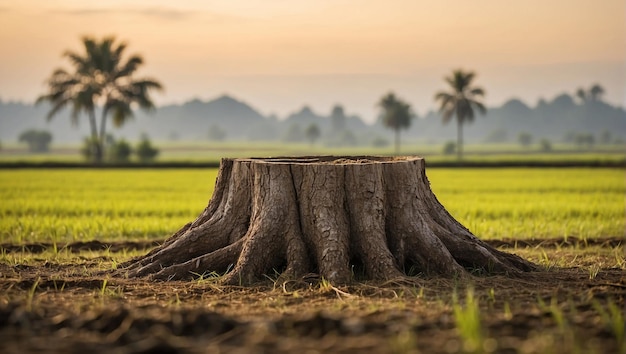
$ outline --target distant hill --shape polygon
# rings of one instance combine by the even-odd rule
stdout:
[[[137,112],[137,119],[136,134],[146,133],[154,139],[163,140],[206,140],[211,126],[216,125],[226,132],[226,138],[233,139],[246,139],[246,130],[250,127],[265,121],[265,117],[248,105],[229,96],[225,95],[207,102],[196,99],[187,102],[181,105],[169,105],[160,107],[152,114]]]
[[[333,124],[329,115],[319,114],[307,106],[295,111],[283,120],[264,116],[248,104],[230,96],[225,95],[209,101],[195,99],[179,105],[168,105],[159,107],[152,113],[137,112],[135,118],[120,129],[112,127],[108,130],[115,136],[135,140],[144,133],[154,140],[208,140],[210,129],[219,129],[227,140],[302,140],[305,129],[312,124],[316,124],[322,133],[321,141],[329,145],[348,143],[370,144],[377,137],[391,138],[391,133],[379,124],[367,125],[357,116],[344,116],[344,127],[340,132]],[[521,132],[528,132],[537,139],[546,138],[556,141],[575,133],[590,133],[597,136],[609,134],[612,138],[626,140],[626,111],[621,107],[616,107],[600,101],[577,103],[569,94],[562,94],[549,101],[540,100],[534,108],[517,99],[512,99],[500,106],[489,108],[486,116],[477,116],[473,123],[464,126],[464,137],[469,142],[498,141],[515,141]],[[53,143],[77,143],[90,133],[86,120],[82,115],[78,127],[71,127],[68,110],[63,111],[50,122],[45,119],[48,109],[47,105],[34,106],[30,104],[0,101],[0,142],[16,141],[21,132],[31,128],[48,130],[54,135]],[[454,139],[456,135],[455,123],[443,125],[437,112],[430,112],[413,122],[409,130],[403,132],[403,140],[441,141]]]
[[[608,132],[615,138],[626,139],[626,111],[621,107],[616,107],[600,101],[578,104],[568,94],[561,94],[550,101],[540,100],[534,108],[529,107],[523,102],[517,99],[512,99],[506,102],[502,106],[489,108],[485,116],[477,115],[473,122],[464,126],[464,136],[467,141],[480,142],[488,142],[489,138],[496,133],[505,141],[516,141],[519,134],[523,132],[529,133],[536,138],[545,138],[555,141],[563,140],[566,135],[585,133],[600,136]],[[412,124],[406,136],[418,139],[433,140],[452,140],[456,138],[456,131],[455,122],[450,122],[447,126],[442,124],[440,115],[435,112],[429,112],[426,116]]]

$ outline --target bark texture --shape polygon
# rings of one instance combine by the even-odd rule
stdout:
[[[417,157],[301,157],[295,158],[241,159],[223,159],[213,195],[208,205],[197,219],[183,227],[160,246],[145,255],[123,265],[125,273],[131,277],[149,277],[160,280],[191,279],[207,272],[225,273],[222,282],[229,284],[250,284],[277,270],[283,279],[291,279],[314,273],[335,284],[347,284],[358,274],[373,280],[387,280],[421,273],[448,276],[462,276],[469,271],[480,271],[486,273],[513,274],[536,269],[533,264],[515,255],[502,252],[482,242],[450,215],[434,196],[426,177],[424,160]]]

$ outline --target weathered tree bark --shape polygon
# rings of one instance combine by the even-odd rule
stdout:
[[[228,284],[249,284],[262,279],[263,275],[274,270],[280,271],[282,279],[297,278],[314,272],[334,284],[346,284],[353,280],[356,267],[367,279],[386,280],[421,273],[461,277],[469,271],[479,270],[485,273],[513,274],[536,269],[533,264],[515,255],[502,252],[481,241],[452,217],[436,199],[426,178],[424,160],[417,157],[300,157],[294,158],[241,159],[223,159],[213,195],[207,207],[195,221],[186,225],[158,247],[147,254],[123,265],[125,273],[131,277],[147,276],[158,280],[190,279],[207,272],[226,273],[221,281]]]

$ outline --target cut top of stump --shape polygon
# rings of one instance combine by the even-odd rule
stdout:
[[[284,164],[299,164],[322,165],[336,165],[359,164],[383,164],[400,162],[419,161],[423,163],[424,159],[422,157],[414,156],[303,156],[299,157],[281,157],[259,158],[254,157],[248,158],[225,159],[223,160],[248,161],[255,163]]]

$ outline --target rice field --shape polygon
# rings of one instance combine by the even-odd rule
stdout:
[[[98,170],[94,169],[60,170],[0,170],[0,243],[56,242],[61,243],[78,241],[161,240],[198,215],[206,205],[213,190],[217,169]],[[576,236],[583,238],[606,237],[623,237],[626,229],[625,204],[626,187],[624,169],[444,169],[432,168],[427,170],[432,189],[450,213],[479,237],[488,239],[517,238],[522,239]]]
[[[626,353],[623,310],[626,296],[624,280],[625,180],[624,169],[455,169],[431,168],[427,172],[433,190],[449,212],[476,234],[505,251],[514,253],[538,265],[541,270],[518,276],[477,276],[463,280],[416,276],[401,282],[360,283],[337,287],[311,276],[279,286],[270,273],[254,287],[227,286],[212,277],[186,281],[157,282],[144,278],[128,278],[118,271],[121,263],[147,250],[128,248],[130,241],[159,241],[201,213],[213,190],[217,169],[62,169],[0,170],[0,320],[0,353],[74,352],[88,350],[92,353],[161,352],[199,353],[204,352],[237,353],[245,352],[378,353]],[[94,240],[89,250],[59,244]],[[585,242],[560,242],[566,235],[584,238]],[[501,242],[510,237],[534,242]],[[23,244],[42,242],[41,249]],[[136,242],[150,248],[153,242]]]

